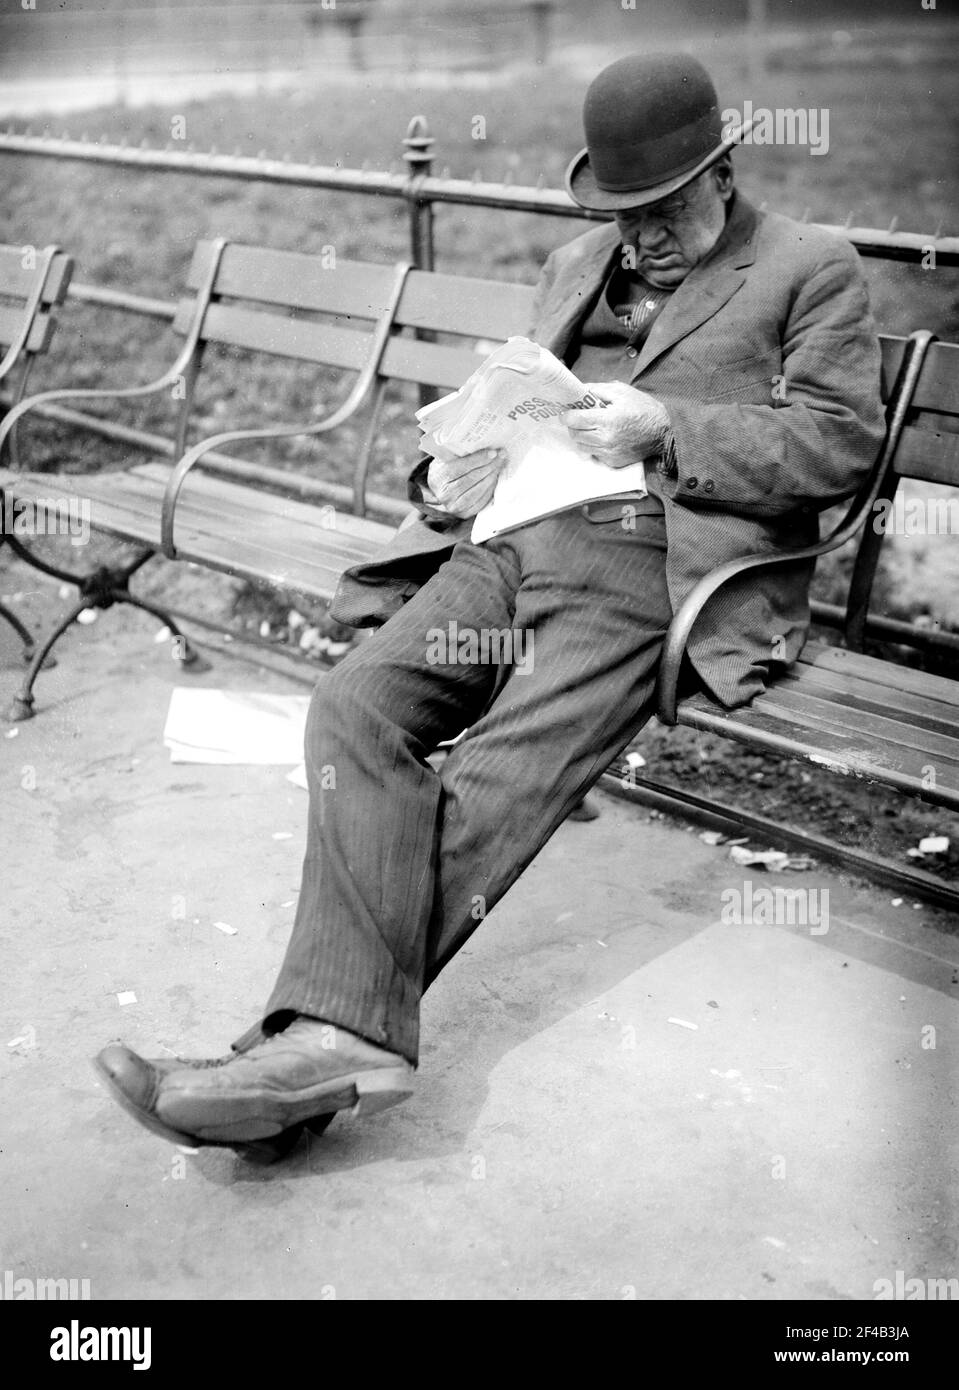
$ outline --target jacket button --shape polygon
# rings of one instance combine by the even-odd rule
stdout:
[[[686,487],[690,489],[695,489],[698,485],[698,479],[694,476],[686,479]]]
[[[704,484],[704,491],[709,492],[713,492],[715,485],[712,480],[707,480]]]
[[[638,355],[638,350],[633,347],[629,347],[626,351],[626,355],[630,358],[636,358]]]

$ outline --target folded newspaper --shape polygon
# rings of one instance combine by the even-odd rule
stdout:
[[[647,493],[642,461],[617,470],[593,460],[573,443],[561,417],[569,410],[604,406],[555,355],[524,337],[513,337],[491,354],[459,390],[415,412],[423,435],[421,446],[429,455],[444,460],[487,448],[502,448],[508,457],[491,500],[475,517],[470,539],[476,544],[535,519],[599,498]]]

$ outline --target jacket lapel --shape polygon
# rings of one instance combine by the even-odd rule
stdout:
[[[737,193],[726,227],[712,252],[679,286],[654,324],[636,362],[632,380],[646,371],[655,360],[719,311],[745,281],[745,270],[755,259],[755,233],[758,219],[755,208]]]
[[[614,223],[599,229],[580,240],[587,242],[585,246],[572,243],[579,253],[573,262],[559,270],[547,302],[548,308],[534,330],[535,339],[562,360],[584,319],[592,308],[620,252],[621,243],[617,227]]]

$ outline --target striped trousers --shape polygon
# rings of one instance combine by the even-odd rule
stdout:
[[[420,996],[545,844],[573,807],[652,714],[656,669],[670,615],[665,576],[666,537],[662,512],[654,502],[625,523],[618,507],[600,522],[577,510],[539,521],[479,546],[464,542],[398,614],[316,685],[306,728],[306,762],[310,796],[308,836],[300,895],[291,939],[261,1026],[268,1032],[285,1025],[292,1011],[336,1024],[418,1061]],[[465,731],[438,771],[426,760],[439,744]]]

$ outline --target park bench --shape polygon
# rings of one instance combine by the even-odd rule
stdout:
[[[54,312],[65,296],[72,275],[73,261],[55,245],[37,251],[29,246],[0,246],[0,382],[6,405],[16,405],[24,395],[33,362],[49,348],[55,325]],[[21,620],[4,605],[0,603],[0,615],[17,633],[23,643],[25,659],[33,658],[34,639]],[[13,430],[8,445],[12,461],[16,462],[16,434]],[[0,545],[6,539],[12,544],[5,525],[0,531]]]
[[[407,265],[371,265],[338,260],[335,269],[324,268],[319,257],[209,241],[197,245],[186,282],[192,293],[180,302],[173,327],[184,341],[176,360],[160,378],[136,388],[49,391],[25,400],[0,423],[0,444],[20,416],[39,406],[136,399],[175,391],[179,399],[171,455],[177,463],[144,463],[117,472],[77,475],[0,471],[3,495],[40,508],[75,499],[86,508],[91,528],[143,547],[127,566],[102,566],[87,576],[71,574],[30,552],[30,563],[79,588],[79,599],[39,649],[8,714],[13,719],[29,718],[34,708],[33,686],[45,654],[85,608],[131,603],[162,618],[175,638],[174,652],[184,669],[197,669],[196,654],[169,616],[130,591],[129,580],[155,553],[190,561],[310,599],[329,599],[343,570],[376,554],[394,528],[367,516],[367,476],[384,389],[390,381],[449,391],[462,383],[477,364],[476,342],[524,331],[532,294],[528,288],[411,270]],[[205,348],[213,343],[292,360],[356,371],[356,381],[342,406],[317,423],[227,432],[185,450]],[[246,485],[250,476],[289,488],[291,476],[222,454],[225,444],[327,434],[366,406],[369,419],[354,468],[348,508],[319,506]],[[433,341],[441,333],[453,342]]]
[[[28,718],[33,706],[32,685],[45,651],[84,607],[128,601],[165,616],[129,593],[129,577],[157,552],[316,598],[329,598],[343,569],[376,555],[393,528],[366,515],[366,483],[378,409],[388,381],[449,391],[461,384],[476,365],[476,341],[497,342],[526,329],[533,298],[531,288],[385,265],[338,262],[335,272],[323,269],[317,257],[217,242],[198,244],[174,326],[185,342],[175,364],[157,382],[123,391],[48,392],[20,405],[23,412],[46,400],[134,397],[185,383],[170,461],[139,464],[120,473],[57,477],[57,489],[75,489],[90,505],[92,526],[144,547],[134,564],[79,579],[51,570],[80,584],[80,600],[36,655],[11,715]],[[900,477],[959,485],[959,348],[918,331],[907,338],[881,338],[888,435],[871,475],[852,501],[843,521],[815,547],[777,556],[744,557],[703,578],[679,609],[668,633],[660,677],[659,716],[665,724],[685,724],[885,785],[932,803],[959,810],[959,683],[863,653],[866,638],[887,636],[959,650],[959,636],[923,632],[869,613],[869,602],[884,533],[870,523],[878,506],[894,498]],[[746,569],[824,554],[859,537],[846,606],[839,615],[844,647],[808,643],[799,662],[745,709],[726,712],[702,693],[679,699],[679,678],[686,641],[706,598]],[[344,404],[318,424],[225,432],[185,449],[192,402],[205,344],[214,342],[358,373]],[[280,482],[286,475],[241,462],[220,451],[244,441],[328,433],[363,407],[370,419],[355,465],[350,510],[329,510],[248,484],[255,477]],[[52,475],[0,471],[0,488],[14,496],[43,501]],[[814,615],[834,624],[834,614],[815,604]],[[184,643],[180,657],[189,664],[193,651]]]

